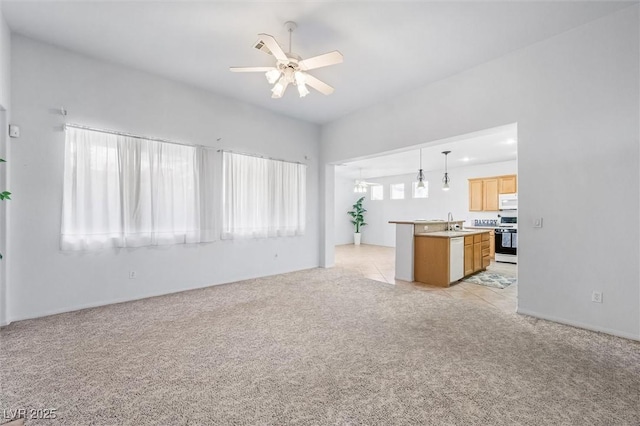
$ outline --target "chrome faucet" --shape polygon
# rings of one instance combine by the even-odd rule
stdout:
[[[451,212],[448,212],[447,221],[447,230],[451,230],[451,222],[453,222],[453,216]]]

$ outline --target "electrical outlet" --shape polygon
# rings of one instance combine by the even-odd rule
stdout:
[[[536,228],[542,228],[543,226],[543,218],[535,218],[533,221],[533,227]]]
[[[136,271],[130,271],[129,274],[129,279],[135,279],[137,278],[137,274]]]
[[[597,303],[603,303],[603,296],[602,292],[597,291],[593,291],[592,294],[592,302]]]

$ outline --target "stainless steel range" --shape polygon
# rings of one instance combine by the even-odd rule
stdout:
[[[495,230],[495,261],[497,262],[512,263],[517,264],[517,247],[518,243],[517,224],[517,216],[501,216],[498,227]]]

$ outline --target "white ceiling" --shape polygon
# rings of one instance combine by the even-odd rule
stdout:
[[[316,123],[325,123],[414,87],[441,79],[593,20],[636,2],[593,1],[491,2],[318,1],[312,2],[234,1],[30,1],[0,0],[6,20],[13,31],[79,52],[161,75],[251,103],[286,115]],[[262,74],[232,74],[228,66],[272,66],[271,57],[252,48],[259,32],[270,33],[286,46],[288,36],[282,24],[289,19],[300,24],[294,35],[293,50],[304,58],[339,49],[346,56],[343,64],[316,70],[311,73],[336,88],[335,93],[327,97],[315,92],[301,100],[292,89],[281,99],[270,99],[270,87]]]
[[[420,164],[420,148],[422,148],[422,167],[424,172],[435,171],[444,171],[444,164],[445,160],[442,151],[449,150],[447,162],[450,170],[455,168],[513,160],[517,158],[517,127],[515,124],[482,131],[445,140],[417,146],[405,151],[389,153],[374,157],[341,164],[336,166],[336,177],[358,180],[361,176],[363,180],[379,177],[400,175],[413,173],[417,175]]]

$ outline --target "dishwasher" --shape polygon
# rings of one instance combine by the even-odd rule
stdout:
[[[460,280],[464,275],[464,237],[450,238],[450,250],[449,267],[450,277],[449,282],[451,283]]]

